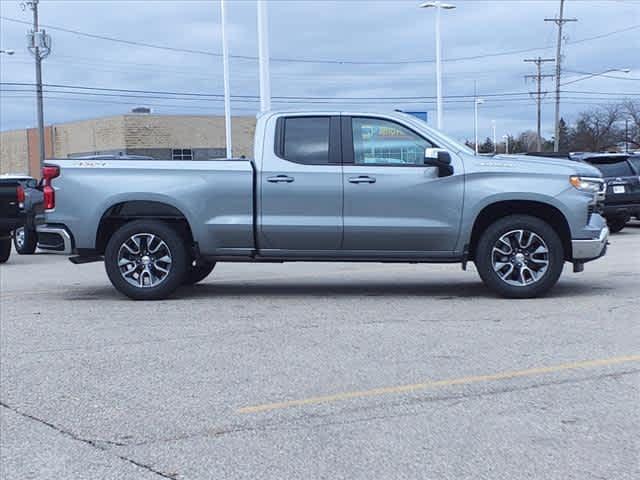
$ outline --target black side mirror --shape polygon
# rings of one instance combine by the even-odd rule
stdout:
[[[452,175],[454,170],[451,164],[451,158],[450,154],[446,151],[438,149],[433,148],[425,149],[425,155],[424,164],[427,165],[433,166],[438,168],[439,177],[444,177]]]

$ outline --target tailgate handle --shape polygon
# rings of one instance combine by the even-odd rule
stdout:
[[[367,183],[371,184],[376,182],[376,180],[374,177],[366,176],[359,176],[357,177],[352,177],[348,179],[349,182],[354,184]]]
[[[277,175],[275,176],[269,177],[268,176],[267,181],[271,183],[292,183],[294,180],[294,178],[286,175]]]

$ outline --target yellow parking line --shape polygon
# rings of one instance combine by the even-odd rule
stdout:
[[[390,387],[377,388],[368,390],[346,392],[323,396],[244,407],[237,410],[238,414],[256,413],[301,406],[323,403],[330,403],[358,398],[402,393],[435,388],[501,380],[539,375],[569,370],[606,366],[630,362],[640,361],[640,355],[626,356],[567,363],[552,366],[532,368],[523,370],[502,372],[493,374],[464,377],[453,379],[435,381]]]

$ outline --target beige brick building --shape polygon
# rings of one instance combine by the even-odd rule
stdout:
[[[62,158],[101,154],[145,155],[161,160],[202,160],[225,157],[225,143],[224,116],[157,115],[151,114],[128,114],[46,126],[45,131],[46,158]],[[39,176],[37,129],[28,129],[0,132],[0,173],[28,173],[34,176]],[[251,156],[253,151],[253,140],[256,118],[247,116],[232,118],[233,156]]]

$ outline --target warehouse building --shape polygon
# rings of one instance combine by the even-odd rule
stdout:
[[[45,149],[47,158],[65,158],[103,154],[150,156],[159,160],[205,160],[226,157],[224,116],[158,115],[147,113],[132,113],[121,115],[45,126]],[[0,132],[0,173],[28,173],[33,176],[39,176],[38,133],[36,128]],[[232,118],[233,155],[252,157],[256,118],[251,115]]]

